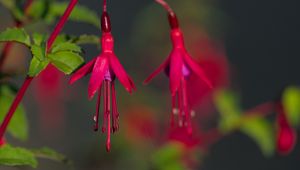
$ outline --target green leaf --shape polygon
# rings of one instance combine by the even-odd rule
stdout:
[[[214,95],[214,102],[218,111],[219,111],[221,116],[219,122],[219,127],[222,132],[227,133],[239,127],[242,121],[241,116],[242,111],[239,106],[239,101],[237,95],[233,92],[226,90],[218,90]]]
[[[100,40],[98,36],[94,35],[82,35],[78,37],[76,37],[71,39],[72,42],[80,45],[81,44],[93,44],[100,45]]]
[[[30,167],[36,168],[38,163],[33,153],[28,150],[23,148],[15,147],[15,148],[7,144],[0,148],[0,165],[13,166],[32,166]]]
[[[37,76],[38,74],[46,68],[49,63],[49,61],[50,60],[46,59],[43,61],[39,60],[37,57],[33,57],[31,61],[29,69],[28,76],[33,77]]]
[[[162,170],[168,170],[177,166],[177,168],[184,169],[182,165],[180,164],[180,160],[184,150],[182,144],[181,144],[177,142],[171,142],[161,148],[153,154],[152,159],[153,164],[159,169]]]
[[[49,159],[51,160],[60,162],[66,164],[72,165],[72,162],[62,154],[61,154],[57,152],[52,149],[45,147],[44,148],[38,149],[36,149],[32,150],[32,151],[36,157],[40,158]]]
[[[29,36],[25,31],[23,28],[9,28],[4,31],[5,32],[0,33],[0,42],[3,41],[3,42],[8,41],[12,41],[24,44],[28,46],[32,45],[31,44],[30,42],[30,38]]]
[[[271,123],[267,121],[267,120],[260,117],[256,117],[252,116],[254,117],[248,117],[243,123],[240,130],[254,140],[260,148],[262,152],[265,156],[270,156],[274,153],[275,149],[275,133]]]
[[[36,19],[35,20],[44,18],[47,14],[49,10],[49,6],[50,4],[49,0],[36,0],[35,2],[34,0],[30,7],[28,11],[28,16],[30,16],[30,18]]]
[[[214,101],[216,106],[218,110],[222,116],[239,115],[242,113],[242,112],[239,106],[239,100],[237,96],[234,92],[224,90],[220,90],[216,92],[214,96]]]
[[[39,46],[43,44],[47,44],[45,43],[46,39],[47,36],[43,34],[35,33],[33,35],[33,40],[34,44]]]
[[[11,120],[9,125],[8,126],[8,133],[12,135],[14,137],[18,139],[23,141],[27,139],[28,137],[28,123],[26,118],[24,109],[22,105],[19,105],[19,106],[14,114],[13,118]],[[2,123],[2,121],[8,110],[13,101],[14,97],[14,93],[10,87],[4,85],[0,87],[0,119]]]
[[[64,51],[68,51],[80,53],[81,51],[81,47],[73,43],[69,42],[66,42],[58,44],[52,48],[51,53],[61,52]]]
[[[84,63],[84,61],[82,57],[78,54],[73,52],[67,51],[61,51],[63,52],[58,52],[49,54],[48,57],[51,61],[51,63],[61,71],[65,73],[66,74],[70,74],[74,71],[80,66]]]
[[[288,120],[290,124],[294,126],[298,126],[300,123],[300,89],[297,87],[291,86],[293,87],[290,87],[286,88],[283,94],[282,102],[283,104],[284,110],[286,114]]]
[[[34,58],[38,59],[40,61],[45,61],[46,57],[46,50],[45,45],[40,46],[36,45],[32,45],[31,48],[31,50],[33,57]]]
[[[77,5],[76,5],[69,18],[70,20],[87,23],[95,26],[99,28],[100,28],[100,20],[95,12],[90,10],[90,9],[83,6]],[[55,2],[51,4],[50,10],[47,17],[50,22],[52,22],[54,18],[63,15],[64,12],[68,5],[68,3],[64,2]]]

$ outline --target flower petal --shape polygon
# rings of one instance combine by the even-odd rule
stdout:
[[[121,64],[118,59],[115,55],[116,54],[110,54],[109,57],[110,65],[116,76],[119,80],[121,83],[130,94],[135,87],[132,81],[129,77]]]
[[[72,84],[84,76],[91,72],[95,63],[96,58],[86,64],[75,72],[71,77],[69,81],[69,84]]]
[[[168,66],[169,63],[170,65],[170,57],[168,57],[154,72],[142,83],[147,84],[157,75],[164,69]]]
[[[180,51],[176,50],[175,50],[171,53],[170,58],[170,76],[169,74],[170,80],[170,89],[173,97],[175,95],[178,90],[180,86],[181,77],[183,76],[182,71],[183,63]]]
[[[89,99],[92,99],[96,92],[98,90],[102,83],[104,78],[104,74],[105,74],[108,68],[108,60],[106,56],[102,55],[102,56],[97,57],[97,59],[94,65],[94,66],[91,77],[89,82],[88,89],[88,95]]]
[[[183,55],[183,57],[184,61],[191,70],[200,78],[207,84],[209,88],[213,88],[211,81],[208,79],[205,73],[201,67],[197,64],[187,52],[186,51]]]

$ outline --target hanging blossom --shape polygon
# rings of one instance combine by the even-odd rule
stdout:
[[[289,154],[294,148],[297,140],[297,134],[295,130],[289,123],[287,119],[286,114],[283,107],[281,103],[280,102],[277,106],[278,113],[277,120],[278,131],[277,132],[277,149],[280,154],[285,155]]]
[[[106,2],[104,2],[104,7],[102,16],[101,21],[102,35],[101,42],[102,48],[102,52],[95,58],[89,62],[73,74],[70,80],[70,85],[76,81],[91,72],[91,76],[88,87],[88,96],[91,100],[97,91],[98,93],[98,99],[96,108],[96,112],[93,119],[95,123],[94,128],[95,131],[98,131],[100,103],[102,87],[104,88],[104,95],[103,93],[104,101],[104,113],[102,127],[102,131],[107,133],[106,147],[107,151],[110,151],[110,139],[111,131],[116,132],[119,128],[118,120],[119,118],[119,114],[117,108],[116,96],[115,85],[115,78],[117,77],[126,90],[130,93],[135,90],[135,86],[131,78],[127,74],[115,54],[113,49],[114,45],[114,41],[111,32],[111,28],[110,19],[108,14],[106,10]],[[111,127],[111,121],[112,123],[112,130]]]
[[[177,115],[178,123],[179,127],[186,127],[189,134],[193,133],[192,132],[192,122],[191,118],[195,113],[189,106],[188,102],[187,89],[187,80],[190,75],[193,74],[197,75],[200,79],[206,83],[208,87],[212,88],[212,84],[205,74],[202,68],[194,61],[185,48],[183,35],[181,30],[175,13],[165,1],[161,0],[156,0],[156,2],[160,4],[167,10],[168,14],[169,23],[171,28],[171,39],[173,48],[170,54],[163,64],[148,77],[145,81],[145,83],[149,83],[155,76],[163,70],[165,70],[170,80],[170,89],[172,97],[172,103],[171,124],[172,128],[174,126],[175,116],[173,115]]]

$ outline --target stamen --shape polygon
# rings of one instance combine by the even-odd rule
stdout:
[[[103,120],[102,129],[102,133],[105,133],[108,121],[107,118],[107,114],[111,113],[110,112],[110,89],[109,84],[111,83],[107,80],[105,80],[104,83],[104,105]]]
[[[112,82],[111,86],[112,90],[111,88],[112,92],[112,116],[113,128],[113,132],[114,132],[118,131],[119,127],[118,118],[119,120],[119,115],[117,107],[116,94],[115,88],[115,84],[116,83]]]
[[[175,119],[174,116],[175,116],[177,111],[176,106],[176,95],[172,96],[172,111],[171,116],[171,120],[170,124],[171,122],[171,127],[174,127],[174,123]]]
[[[183,100],[183,104],[185,115],[185,122],[186,120],[185,125],[186,125],[188,134],[192,134],[192,127],[191,118],[188,106],[187,90],[186,83],[186,81],[184,77],[183,76],[181,80],[182,90]]]
[[[99,86],[98,95],[96,107],[96,112],[93,119],[94,119],[95,124],[94,125],[94,131],[98,131],[99,125],[99,115],[100,109],[101,95],[102,85],[100,88]]]
[[[183,108],[183,95],[182,88],[180,85],[178,92],[178,100],[179,112],[178,119],[180,128],[181,127],[183,126],[184,111]]]
[[[107,131],[106,148],[107,152],[111,151],[110,150],[110,141],[111,127],[110,110],[111,106],[110,105],[111,90],[110,88],[111,84],[110,83],[112,82],[108,81],[105,81],[105,85],[106,95],[105,97],[106,103],[105,117],[107,125]]]

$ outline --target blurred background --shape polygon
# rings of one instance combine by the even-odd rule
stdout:
[[[273,154],[266,156],[254,140],[237,130],[227,133],[213,132],[219,128],[218,123],[220,116],[213,102],[214,92],[205,88],[202,82],[192,81],[189,87],[191,98],[191,105],[195,108],[196,115],[193,121],[196,129],[192,137],[185,136],[178,131],[173,132],[169,127],[171,103],[167,76],[161,74],[148,86],[141,85],[144,80],[168,55],[171,49],[171,44],[169,36],[169,28],[166,14],[162,7],[149,0],[112,1],[108,2],[108,10],[111,16],[112,30],[115,40],[115,52],[127,71],[133,78],[138,90],[131,95],[127,94],[123,87],[117,82],[117,94],[120,117],[120,130],[112,136],[112,148],[110,153],[106,153],[105,146],[106,135],[99,132],[94,132],[92,119],[96,106],[96,100],[91,101],[87,100],[87,92],[88,76],[71,86],[67,84],[68,78],[58,73],[43,73],[46,79],[41,78],[37,79],[26,94],[23,103],[28,117],[30,136],[27,142],[20,142],[8,137],[8,141],[18,146],[35,147],[49,146],[64,154],[74,162],[74,168],[80,170],[112,170],[123,169],[138,170],[159,169],[168,170],[190,169],[213,170],[266,170],[299,169],[300,149],[299,141],[295,146],[294,150],[287,155],[278,154],[275,147]],[[299,8],[300,2],[295,0],[226,0],[168,0],[178,16],[185,38],[187,48],[196,61],[201,65],[212,80],[215,87],[222,89],[230,89],[239,94],[240,103],[239,107],[243,110],[248,110],[260,104],[277,99],[287,86],[300,84],[299,72],[300,52],[298,46],[300,37]],[[18,68],[18,72],[26,72],[27,59],[29,52],[21,46],[15,46],[10,58],[5,65],[6,72]],[[95,34],[100,36],[101,30],[92,25],[70,21],[65,26],[63,32],[74,35],[87,34]],[[37,169],[45,170],[62,169],[69,169],[66,165],[42,159]],[[13,24],[9,13],[4,7],[0,5],[0,31]],[[102,1],[96,0],[82,1],[78,2],[96,12],[100,17]],[[99,53],[99,47],[92,45],[85,45],[84,50],[85,61],[89,61]],[[16,79],[15,83],[19,85],[25,74]],[[267,120],[274,121],[274,116],[270,116]],[[0,167],[0,169],[17,169]],[[53,26],[44,29],[52,30]],[[25,55],[20,57],[20,53]]]

